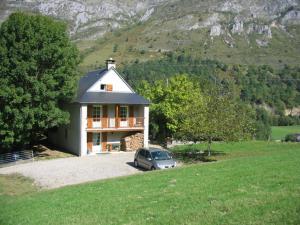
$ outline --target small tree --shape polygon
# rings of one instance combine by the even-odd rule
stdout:
[[[182,125],[179,130],[178,135],[182,140],[203,141],[207,141],[208,145],[207,149],[209,157],[211,154],[211,147],[212,141],[235,141],[251,137],[253,133],[252,117],[251,108],[238,103],[228,94],[218,94],[216,90],[211,93],[205,93],[203,101],[200,101],[195,98],[193,104],[190,104],[182,115]]]
[[[0,148],[3,149],[21,148],[28,144],[36,142],[42,137],[49,128],[68,123],[68,113],[59,108],[63,103],[71,100],[75,94],[78,77],[77,66],[79,62],[79,54],[77,48],[70,42],[65,23],[57,21],[45,16],[20,13],[13,13],[6,21],[2,23],[0,30]]]

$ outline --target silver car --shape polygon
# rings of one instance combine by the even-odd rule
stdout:
[[[146,169],[152,170],[159,169],[163,169],[176,167],[176,162],[172,157],[168,151],[156,148],[141,148],[136,151],[134,159],[134,166],[137,167],[142,167]]]

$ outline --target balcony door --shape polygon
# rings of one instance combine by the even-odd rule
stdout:
[[[93,105],[92,117],[93,119],[93,128],[101,128],[102,123],[101,125],[102,112],[102,108],[101,105]]]
[[[108,105],[108,114],[109,122],[108,120],[109,126],[107,127],[111,128],[115,128],[116,124],[115,113],[115,105]]]
[[[128,127],[128,121],[129,113],[128,106],[120,106],[120,127]]]

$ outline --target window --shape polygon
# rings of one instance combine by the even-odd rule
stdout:
[[[128,116],[128,106],[120,106],[120,113],[121,121],[126,121]]]
[[[106,85],[105,84],[101,84],[100,86],[100,90],[106,90]]]
[[[164,151],[157,150],[159,151],[151,152],[151,154],[153,159],[158,160],[167,160],[171,159],[171,157],[168,152]]]
[[[113,89],[113,85],[111,84],[101,84],[100,86],[100,90],[105,91],[112,91]]]
[[[148,158],[151,158],[150,152],[148,151],[147,150],[145,156],[148,160]]]
[[[92,115],[94,123],[95,122],[99,122],[101,119],[101,106],[93,106],[93,110]]]
[[[141,157],[145,157],[146,153],[144,149],[142,149],[139,154],[140,154]]]

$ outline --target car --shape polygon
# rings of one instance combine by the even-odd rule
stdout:
[[[291,141],[289,142],[300,142],[300,133],[293,133],[291,134],[287,134],[285,138],[285,141],[287,142]]]
[[[137,167],[142,167],[149,170],[163,169],[172,168],[176,167],[176,162],[168,151],[164,149],[154,148],[141,148],[136,151],[134,158],[134,166]]]

